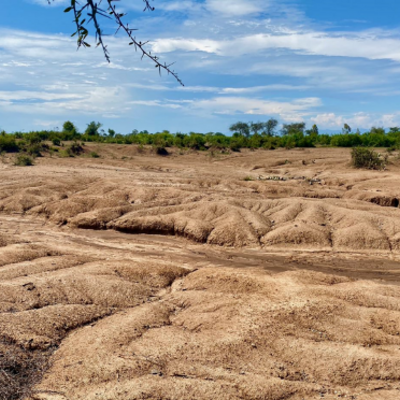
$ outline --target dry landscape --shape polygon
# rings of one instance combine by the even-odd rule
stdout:
[[[78,157],[72,158],[43,157],[32,167],[15,167],[10,156],[3,156],[0,169],[0,399],[93,400],[165,399],[250,399],[287,400],[317,399],[398,400],[400,396],[400,161],[394,154],[386,171],[356,170],[350,166],[350,149],[321,148],[266,151],[262,150],[225,154],[171,150],[169,156],[162,157],[132,145],[85,144],[86,152],[96,151],[101,158]]]

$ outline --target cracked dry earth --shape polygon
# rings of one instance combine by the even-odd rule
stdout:
[[[101,159],[78,158],[72,159],[41,158],[32,168],[16,168],[6,158],[0,166],[0,360],[14,348],[24,350],[23,357],[32,359],[39,354],[48,359],[48,367],[27,398],[39,400],[220,399],[323,399],[394,400],[400,399],[400,209],[399,162],[394,157],[387,171],[356,171],[349,166],[350,150],[328,149],[259,151],[211,157],[204,153],[180,155],[177,150],[167,158],[153,155],[148,150],[140,154],[135,146],[87,145],[87,152],[97,151]],[[24,398],[12,391],[15,370],[0,370],[3,399]]]

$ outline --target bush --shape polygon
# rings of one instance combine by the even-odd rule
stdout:
[[[363,147],[354,147],[351,154],[352,163],[355,168],[361,168],[372,169],[377,170],[386,168],[387,163],[387,157],[382,158],[381,154],[378,153],[371,149]]]
[[[19,152],[20,149],[14,138],[10,136],[0,136],[0,152],[12,153]]]
[[[17,166],[30,166],[34,165],[32,157],[31,157],[28,155],[21,154],[15,159],[15,163],[13,163]]]
[[[26,148],[26,152],[31,156],[36,157],[40,157],[42,156],[41,151],[42,151],[42,147],[41,144],[37,143],[31,145]]]
[[[100,156],[99,154],[93,151],[89,153],[89,156],[93,158],[99,158]]]
[[[53,145],[56,146],[60,146],[61,144],[61,140],[58,138],[54,138],[52,141]]]
[[[155,151],[157,155],[164,156],[168,156],[169,154],[169,153],[165,147],[161,146],[155,146]]]
[[[294,138],[292,137],[288,137],[288,139],[286,141],[285,145],[285,149],[289,150],[294,148],[295,146],[296,148],[296,142]]]
[[[73,157],[77,155],[79,156],[84,150],[82,146],[79,143],[75,142],[73,143],[65,149],[66,154],[67,153],[69,157]]]

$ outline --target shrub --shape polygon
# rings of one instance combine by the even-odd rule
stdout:
[[[396,143],[387,148],[387,152],[389,153],[400,150],[400,142],[396,142]]]
[[[10,136],[0,136],[0,152],[4,152],[11,153],[19,152],[20,149],[14,138]]]
[[[42,140],[39,133],[37,132],[33,132],[26,135],[26,138],[29,144],[33,145],[35,144],[39,144]]]
[[[362,168],[373,169],[377,170],[386,168],[387,163],[387,157],[382,158],[381,154],[378,153],[371,149],[363,147],[354,147],[351,154],[352,163],[355,168]]]
[[[163,156],[168,156],[169,154],[169,153],[165,147],[161,146],[154,146],[155,153],[158,155]]]
[[[89,156],[93,158],[99,158],[100,156],[99,154],[93,151],[89,153]]]
[[[295,139],[293,137],[289,137],[287,141],[286,140],[285,149],[287,149],[288,150],[293,149],[296,145]]]
[[[26,148],[26,152],[31,156],[36,157],[40,157],[42,156],[41,151],[42,151],[42,147],[40,143],[36,143],[31,145]]]
[[[52,141],[53,145],[56,146],[60,146],[61,144],[61,140],[58,138],[54,138]]]
[[[77,155],[80,155],[84,150],[82,146],[79,143],[75,142],[73,143],[65,149],[65,152],[69,155],[67,156],[73,157]]]
[[[32,157],[31,157],[28,155],[20,154],[22,155],[18,155],[16,159],[14,164],[17,166],[30,166],[34,165]]]

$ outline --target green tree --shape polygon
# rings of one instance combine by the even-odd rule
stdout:
[[[111,129],[108,129],[108,136],[112,138],[114,137],[116,133],[115,130]]]
[[[277,127],[278,123],[277,119],[271,118],[266,122],[264,124],[264,128],[262,134],[270,137],[274,136],[276,127]]]
[[[238,133],[240,135],[245,137],[249,137],[250,133],[250,128],[248,124],[244,122],[240,122],[240,121],[236,123],[231,125],[229,128],[230,131],[234,133]]]
[[[385,129],[382,127],[378,127],[378,128],[374,126],[370,129],[370,133],[373,134],[385,135]]]
[[[85,131],[85,135],[90,136],[99,136],[99,131],[102,126],[102,123],[93,121],[88,124],[86,129]]]
[[[70,121],[65,121],[63,125],[63,132],[68,133],[72,133],[72,134],[77,132],[77,129],[74,124]]]
[[[318,136],[319,132],[319,130],[316,124],[314,124],[311,129],[306,131],[307,134],[311,136]]]
[[[264,123],[262,122],[255,122],[257,123],[251,122],[250,125],[250,130],[254,135],[258,135],[264,128]]]
[[[302,133],[303,135],[306,125],[306,123],[304,122],[297,122],[299,123],[283,124],[283,127],[281,131],[282,135],[286,136],[287,135],[294,135],[300,133]]]
[[[352,129],[347,123],[345,123],[342,129],[342,133],[344,134],[348,134],[351,133]]]

